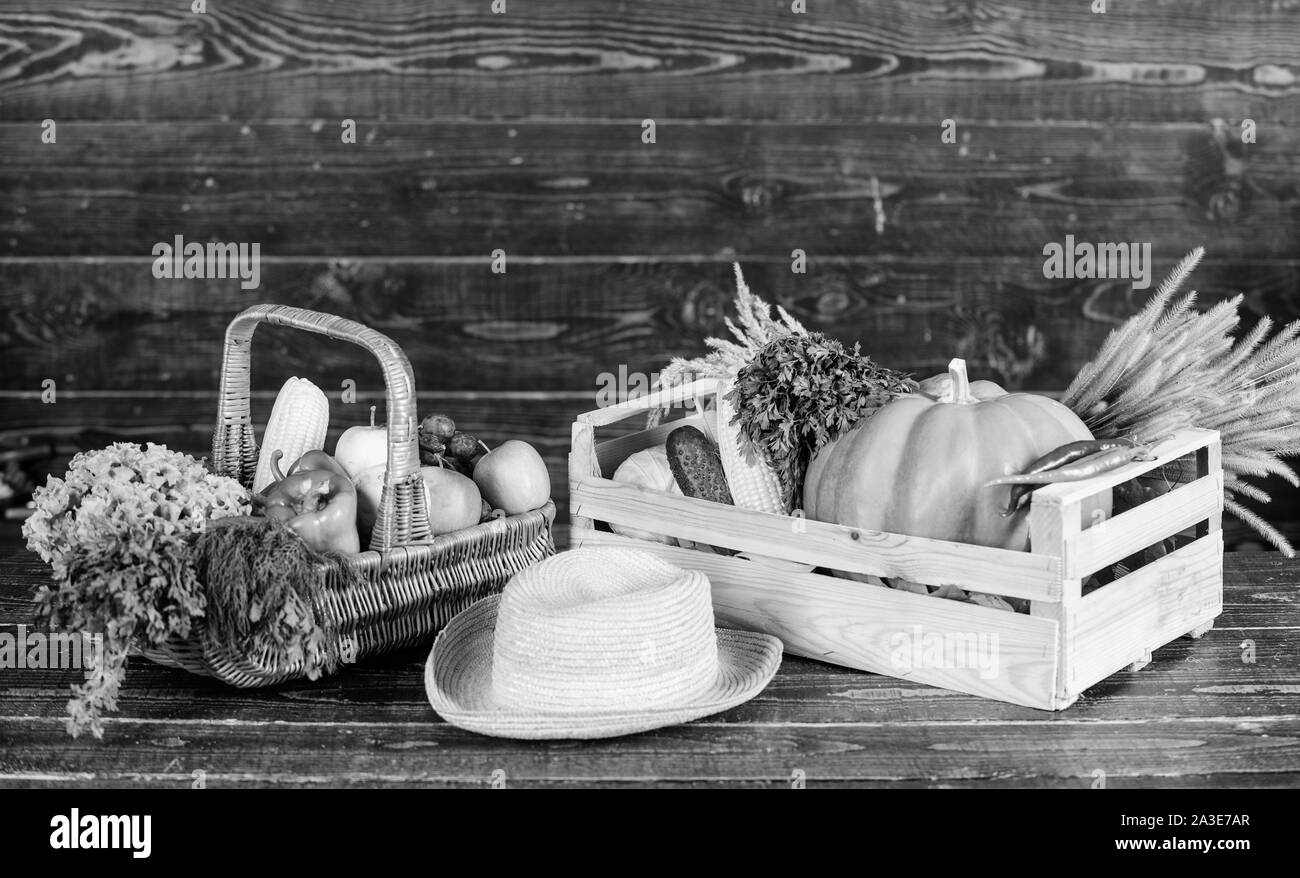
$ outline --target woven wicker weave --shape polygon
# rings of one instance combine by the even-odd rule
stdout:
[[[387,336],[347,319],[303,309],[262,304],[245,310],[232,321],[226,332],[218,417],[213,443],[213,469],[250,487],[256,470],[257,452],[250,407],[250,345],[255,328],[262,323],[287,326],[358,344],[372,353],[380,363],[387,388],[388,464],[370,550],[345,560],[363,575],[361,587],[342,587],[340,561],[321,562],[315,610],[333,622],[339,636],[338,651],[350,660],[425,643],[455,615],[484,596],[500,592],[511,575],[555,553],[551,529],[555,513],[554,505],[488,522],[450,534],[431,537],[420,473],[414,381],[410,364],[401,349]],[[188,639],[141,651],[150,660],[243,687],[266,686],[305,676],[303,665],[268,650],[259,655],[244,655],[206,642],[201,624]]]

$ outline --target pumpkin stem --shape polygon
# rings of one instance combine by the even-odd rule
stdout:
[[[974,403],[978,401],[971,393],[965,360],[961,358],[954,358],[950,361],[948,369],[951,382],[949,393],[952,399],[946,398],[942,401],[960,404]]]

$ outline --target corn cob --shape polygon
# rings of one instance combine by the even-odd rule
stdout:
[[[323,449],[328,425],[328,400],[324,393],[309,380],[291,377],[284,383],[277,396],[263,438],[252,490],[257,493],[276,480],[272,468],[272,459],[276,451],[283,452],[280,467],[285,470],[307,451]]]
[[[735,384],[734,377],[721,383],[717,397],[717,436],[721,460],[734,503],[737,507],[776,514],[787,514],[777,473],[761,458],[756,455],[753,462],[747,461],[740,445],[739,425],[731,423],[736,411],[727,398]]]

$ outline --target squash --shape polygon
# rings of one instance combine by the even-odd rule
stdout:
[[[917,392],[937,401],[946,395],[951,398],[953,380],[950,374],[944,373],[918,382]],[[977,399],[982,400],[1006,395],[1007,391],[994,382],[986,380],[969,381],[970,394]]]
[[[983,487],[988,480],[1021,471],[1039,456],[1069,441],[1092,439],[1090,431],[1069,408],[1045,396],[1006,392],[992,382],[979,382],[974,394],[962,359],[952,360],[946,385],[934,378],[924,383],[938,398],[919,393],[897,398],[819,450],[810,464],[804,487],[804,509],[809,518],[865,529],[1017,550],[1029,549],[1028,508],[1008,517],[1001,517],[1009,502],[1009,486]],[[1110,515],[1112,501],[1108,490],[1084,504],[1083,525]]]
[[[618,466],[613,476],[614,481],[678,495],[682,494],[670,468],[665,445],[657,445],[633,453]],[[680,545],[686,548],[694,548],[693,543],[623,525],[611,524],[611,528],[614,532],[628,537],[661,543],[671,546]]]

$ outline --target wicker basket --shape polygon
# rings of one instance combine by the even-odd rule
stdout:
[[[229,325],[225,338],[218,418],[213,441],[213,469],[251,487],[258,456],[250,410],[250,345],[255,328],[262,323],[287,326],[351,342],[366,348],[380,362],[386,386],[389,461],[370,549],[344,561],[362,574],[363,586],[343,587],[340,561],[321,562],[315,611],[333,622],[339,638],[336,648],[348,661],[428,642],[452,617],[484,596],[499,592],[514,573],[553,554],[554,505],[484,523],[454,533],[432,537],[422,487],[417,437],[416,397],[411,366],[401,349],[388,337],[351,320],[299,308],[261,304],[243,311]],[[140,651],[148,659],[242,687],[266,686],[306,676],[304,666],[268,649],[256,654],[243,654],[207,643],[200,624],[187,639]]]

